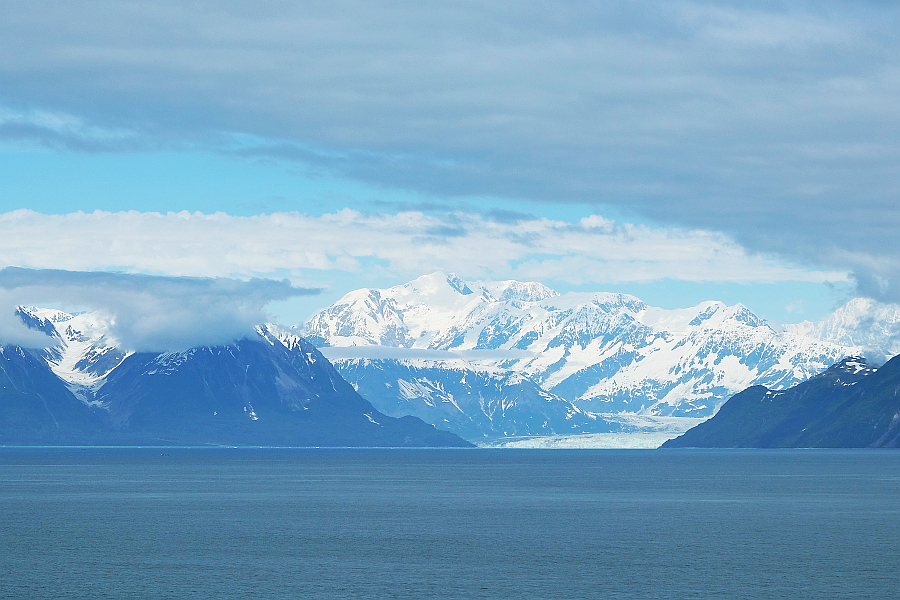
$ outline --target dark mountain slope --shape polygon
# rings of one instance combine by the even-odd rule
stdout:
[[[88,387],[60,379],[47,362],[59,357],[59,349],[26,350],[13,346],[0,348],[0,445],[240,445],[333,446],[472,446],[454,434],[438,430],[415,417],[391,418],[377,411],[350,386],[315,348],[299,337],[285,344],[260,327],[259,337],[227,346],[198,348],[179,353],[119,353],[111,371]],[[49,321],[35,321],[28,324],[41,331]]]
[[[301,340],[289,348],[263,331],[262,339],[241,341],[231,346],[199,348],[182,353],[130,355],[110,375],[96,397],[108,407],[108,421],[115,438],[141,443],[317,446],[469,446],[464,440],[411,417],[395,419],[378,412],[349,385],[314,347]]]
[[[728,400],[715,416],[678,437],[663,444],[664,448],[685,447],[896,447],[900,441],[900,357],[895,357],[878,369],[869,366],[861,358],[847,358],[807,381],[785,391],[776,392],[762,386],[748,388]]]
[[[42,357],[35,352],[12,346],[0,348],[0,445],[48,445],[93,443],[103,432],[102,410],[88,406],[78,399],[52,371]]]

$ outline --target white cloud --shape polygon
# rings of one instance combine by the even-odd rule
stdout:
[[[26,329],[14,316],[15,306],[76,307],[97,312],[104,316],[116,341],[128,350],[143,351],[181,350],[197,346],[226,344],[253,334],[255,326],[269,320],[265,308],[270,302],[316,292],[312,290],[292,287],[288,282],[265,279],[242,281],[224,278],[168,277],[129,274],[51,270],[36,270],[8,267],[0,270],[0,342],[40,348],[47,345],[47,338]]]
[[[65,113],[37,109],[25,110],[16,110],[0,106],[0,140],[23,140],[54,148],[64,148],[83,151],[104,151],[121,150],[147,146],[147,141],[141,139],[139,132],[118,128],[101,127],[86,123],[84,119]]]
[[[314,218],[293,212],[240,218],[228,214],[104,212],[46,215],[27,210],[0,214],[0,264],[41,269],[65,269],[75,271],[113,270],[174,276],[247,277],[289,273],[297,280],[326,277],[329,271],[356,272],[380,270],[383,275],[400,279],[438,270],[454,272],[465,278],[555,280],[574,284],[640,282],[667,279],[716,282],[845,281],[847,273],[803,269],[766,256],[749,253],[724,235],[704,231],[617,223],[594,215],[575,224],[542,218],[507,223],[492,220],[476,213],[456,212],[441,216],[412,212],[369,214],[346,209]]]

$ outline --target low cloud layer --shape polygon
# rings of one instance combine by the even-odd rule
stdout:
[[[854,271],[863,291],[896,296],[900,250],[894,240],[900,227],[900,144],[898,7],[895,3],[793,0],[765,3],[637,0],[625,2],[515,2],[477,0],[455,3],[333,1],[329,2],[166,2],[160,1],[16,2],[0,22],[0,102],[10,108],[0,115],[0,139],[34,141],[48,147],[88,152],[191,147],[291,162],[341,177],[453,199],[467,195],[618,206],[664,223],[724,233],[747,248]]]
[[[398,281],[438,270],[456,273],[467,279],[510,279],[565,282],[574,285],[653,281],[663,279],[716,282],[845,281],[847,272],[804,269],[763,255],[749,253],[726,236],[706,231],[621,224],[594,215],[574,223],[544,219],[497,220],[474,213],[459,212],[437,216],[416,212],[370,214],[347,210],[316,217],[287,212],[253,217],[235,217],[224,214],[105,212],[46,215],[24,209],[0,215],[0,263],[38,269],[62,268],[74,271],[112,270],[182,276],[249,277],[282,273],[298,281],[314,281],[333,271],[384,276]]]
[[[535,353],[523,350],[483,350],[449,351],[425,349],[399,348],[384,346],[350,346],[348,347],[324,347],[319,349],[322,354],[330,360],[345,359],[361,359],[384,360],[390,359],[407,360],[435,360],[440,361],[455,360],[463,360],[470,361],[533,358]]]
[[[226,344],[253,334],[255,327],[269,319],[265,309],[270,302],[314,293],[318,290],[293,287],[288,282],[265,279],[237,280],[224,278],[173,277],[94,272],[78,272],[58,270],[37,270],[9,267],[0,270],[0,342],[28,347],[42,347],[48,345],[47,337],[26,329],[15,315],[15,308],[19,305],[95,311],[105,316],[111,324],[111,334],[123,348],[138,351],[161,351],[182,350],[197,346]]]

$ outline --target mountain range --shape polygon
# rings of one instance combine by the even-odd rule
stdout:
[[[47,309],[19,309],[19,315],[30,327],[48,334],[47,349],[33,350],[10,346],[0,348],[0,444],[157,445],[372,446],[471,446],[456,435],[439,430],[415,417],[394,418],[383,414],[361,397],[316,349],[302,338],[278,331],[274,326],[258,326],[255,337],[224,346],[194,348],[183,352],[151,353],[126,352],[110,338],[104,320],[93,314],[74,315]]]
[[[354,387],[386,414],[412,414],[471,439],[524,435],[616,432],[619,422],[609,416],[709,417],[733,394],[756,384],[785,390],[814,376],[845,357],[865,353],[883,358],[900,349],[900,307],[859,299],[845,305],[824,322],[773,327],[743,306],[711,301],[687,309],[669,310],[653,307],[630,295],[611,293],[559,293],[537,282],[467,282],[453,275],[435,273],[392,288],[355,290],[294,329],[316,345]]]
[[[900,348],[900,307],[857,298],[822,322],[772,327],[743,306],[708,301],[688,309],[668,310],[649,306],[633,296],[610,293],[558,293],[536,282],[469,282],[437,272],[389,289],[357,289],[294,329],[261,324],[253,335],[228,345],[195,348],[179,352],[130,352],[115,341],[108,319],[94,313],[74,314],[43,308],[19,308],[19,318],[47,336],[46,348],[0,347],[0,444],[188,444],[329,446],[462,446],[474,442],[500,446],[534,436],[555,436],[568,442],[586,434],[616,438],[633,432],[680,433],[717,412],[726,399],[744,389],[764,389],[775,394],[794,388],[849,356],[868,354],[876,365]]]

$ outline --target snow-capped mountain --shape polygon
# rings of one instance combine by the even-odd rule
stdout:
[[[705,302],[689,309],[667,310],[651,307],[633,296],[611,293],[572,293],[561,295],[540,284],[515,282],[462,282],[457,276],[435,273],[390,289],[358,289],[312,317],[300,331],[318,347],[358,347],[363,357],[367,346],[396,348],[395,367],[334,357],[334,364],[354,386],[375,391],[372,401],[389,411],[383,389],[415,389],[422,384],[421,378],[409,375],[414,351],[445,352],[447,358],[468,360],[472,369],[487,368],[502,369],[526,378],[587,413],[627,412],[665,416],[709,417],[730,395],[751,385],[762,384],[776,389],[794,386],[848,355],[859,353],[860,348],[817,339],[798,331],[777,332],[742,305],[728,306],[720,302]],[[447,364],[447,378],[438,377],[432,364],[429,381],[451,382],[460,366]],[[396,402],[408,403],[412,398],[397,391]]]
[[[6,367],[0,374],[0,443],[45,444],[191,444],[328,446],[465,446],[470,444],[453,434],[438,430],[415,417],[393,418],[382,413],[361,397],[311,344],[294,335],[282,342],[273,326],[259,326],[254,337],[223,346],[193,348],[183,352],[137,353],[124,352],[109,335],[106,321],[96,315],[70,315],[57,311],[21,308],[18,314],[27,325],[48,335],[47,349],[0,348]]]
[[[900,305],[883,303],[867,298],[856,298],[846,303],[821,322],[805,322],[784,326],[788,331],[832,342],[836,344],[862,348],[862,352],[871,360],[879,364],[900,353]]]
[[[491,303],[501,303],[516,310],[559,295],[542,284],[511,281],[468,284],[454,275],[435,273],[387,290],[361,289],[349,293],[336,303],[313,316],[305,328],[306,337],[316,345],[349,346],[373,345],[406,348],[450,349],[460,347],[462,340],[452,337],[464,330],[460,327],[468,319],[474,318]],[[494,343],[482,347],[498,348],[500,344]]]
[[[79,399],[89,404],[95,402],[95,394],[105,382],[105,377],[123,361],[130,353],[119,348],[115,340],[108,338],[109,318],[97,314],[87,313],[72,315],[59,310],[34,307],[20,308],[16,312],[30,327],[44,332],[57,343],[43,350],[43,354],[51,369]]]
[[[617,431],[618,426],[581,410],[569,402],[544,389],[528,378],[507,369],[476,367],[466,361],[349,359],[340,362],[342,375],[353,382],[359,393],[390,415],[410,414],[469,439],[518,436],[536,436]]]
[[[618,421],[608,422],[597,415],[584,412],[569,402],[544,389],[527,377],[508,369],[457,359],[406,359],[353,358],[344,360],[329,355],[333,363],[339,364],[342,376],[353,383],[355,389],[385,413],[393,416],[412,415],[470,440],[514,436],[538,436],[619,431],[623,428]],[[290,344],[300,336],[282,329],[277,333],[283,343]],[[326,353],[333,348],[322,348]]]

